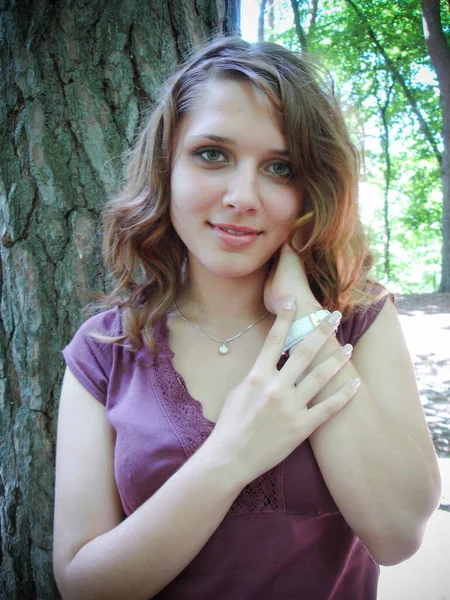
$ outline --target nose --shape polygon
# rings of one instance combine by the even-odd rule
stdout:
[[[235,209],[238,212],[255,211],[260,205],[257,176],[257,171],[250,165],[243,166],[237,169],[230,178],[228,183],[226,192],[223,198],[223,202],[224,206]]]

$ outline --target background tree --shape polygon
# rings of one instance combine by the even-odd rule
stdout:
[[[92,291],[105,288],[105,272],[98,252],[97,217],[107,195],[119,187],[122,151],[131,144],[142,111],[150,107],[159,87],[176,65],[197,43],[213,35],[238,32],[239,0],[152,0],[39,1],[34,3],[18,0],[3,4],[0,13],[0,261],[1,311],[0,334],[0,597],[12,600],[57,598],[51,567],[55,419],[63,366],[61,352],[83,319],[82,309],[92,298]]]
[[[440,103],[442,115],[442,128],[443,150],[442,164],[443,208],[442,226],[443,246],[442,277],[440,291],[445,292],[450,292],[450,46],[449,42],[450,32],[447,28],[447,38],[444,32],[441,17],[441,4],[439,0],[421,0],[424,22],[424,33],[429,54],[439,83],[440,95]],[[442,11],[446,13],[447,20],[450,9],[450,4],[448,0],[442,3]]]
[[[397,285],[404,292],[436,291],[442,262],[442,285],[444,285],[444,263],[449,251],[442,250],[442,237],[445,233],[445,213],[440,176],[440,162],[445,150],[441,138],[442,115],[439,103],[439,82],[435,78],[423,34],[421,5],[415,0],[387,3],[383,0],[275,0],[275,31],[267,31],[268,37],[289,47],[318,56],[332,75],[354,138],[360,146],[363,157],[363,183],[360,194],[363,218],[367,219],[374,248],[379,257],[376,276]],[[448,1],[442,0],[441,37],[450,31],[450,14]],[[393,82],[386,111],[381,110],[386,99],[380,96],[384,82]],[[388,173],[389,193],[385,193]],[[389,141],[389,156],[385,141]],[[437,5],[438,1],[424,4]],[[380,192],[372,193],[377,186]],[[389,157],[389,170],[386,162]]]
[[[259,0],[259,6],[258,29],[258,41],[265,41],[265,31],[266,27],[273,29],[274,11],[274,0]]]

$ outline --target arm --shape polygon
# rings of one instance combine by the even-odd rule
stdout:
[[[341,375],[358,374],[362,381],[356,400],[344,413],[312,435],[311,444],[325,480],[337,504],[350,526],[365,543],[371,553],[378,562],[386,565],[395,564],[411,556],[420,546],[426,522],[438,505],[440,494],[440,478],[434,450],[423,413],[410,359],[394,307],[389,298],[376,320],[355,347],[352,360]],[[315,402],[320,402],[323,397],[320,393]]]
[[[316,430],[309,439],[325,480],[336,503],[350,526],[363,541],[377,562],[384,564],[394,564],[407,558],[419,548],[427,520],[438,504],[440,493],[440,478],[435,454],[422,409],[410,359],[395,309],[389,298],[374,323],[355,346],[352,359],[312,402],[318,404],[345,380],[351,377],[359,377],[362,381],[354,403],[350,403],[334,418]],[[285,253],[285,266],[292,274],[288,279],[288,288],[296,281],[297,319],[319,308],[307,284],[306,278],[301,271],[296,278],[292,273],[294,267],[294,255]],[[339,345],[336,339],[330,338],[311,364],[323,360]],[[302,263],[295,257],[297,271]],[[284,293],[289,293],[284,286]]]
[[[106,419],[104,407],[93,398],[68,369],[63,383],[58,426],[54,551],[55,578],[65,599],[149,599],[179,574],[198,553],[217,528],[237,495],[246,484],[282,460],[317,427],[341,409],[354,394],[348,385],[313,409],[308,409],[308,403],[322,385],[336,374],[348,358],[341,351],[319,366],[323,379],[319,386],[317,378],[307,376],[297,389],[293,384],[310,363],[303,355],[293,355],[279,374],[276,367],[293,315],[293,309],[281,311],[250,374],[227,398],[213,433],[203,445],[162,487],[128,518],[123,519],[113,473],[113,456],[114,436]],[[314,356],[334,329],[330,323],[324,323],[309,338],[310,356]]]
[[[124,521],[114,477],[113,455],[114,439],[112,429],[106,420],[104,407],[94,399],[67,368],[62,391],[59,416],[56,473],[54,556],[54,566],[57,583],[65,599],[141,598],[146,600],[170,582],[195,556],[220,523],[242,486],[234,476],[227,461],[218,456],[209,455],[201,449],[145,503]]]

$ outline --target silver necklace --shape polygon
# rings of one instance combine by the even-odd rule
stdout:
[[[192,322],[186,317],[182,314],[175,301],[174,303],[176,310],[181,318],[186,322],[210,338],[220,343],[219,353],[222,355],[228,354],[229,350],[227,344],[232,341],[236,339],[242,335],[269,315],[269,311],[264,315],[251,324],[239,333],[227,339],[219,339],[210,334],[204,330],[198,325]]]

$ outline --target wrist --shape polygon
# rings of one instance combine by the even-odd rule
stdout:
[[[322,320],[327,319],[334,324],[340,320],[340,313],[336,311],[332,316],[330,311],[322,309],[308,314],[308,315],[295,320],[291,325],[290,329],[283,348],[283,353],[287,353],[292,348],[303,340],[320,324]]]
[[[294,295],[292,296],[295,298],[296,306],[296,310],[294,318],[294,321],[306,316],[323,308],[309,289],[307,293]]]
[[[201,462],[202,468],[206,471],[211,473],[217,481],[217,484],[225,491],[237,496],[248,483],[244,475],[238,467],[238,463],[234,456],[232,451],[223,444],[216,440],[213,432],[202,446],[198,449],[193,458]]]

